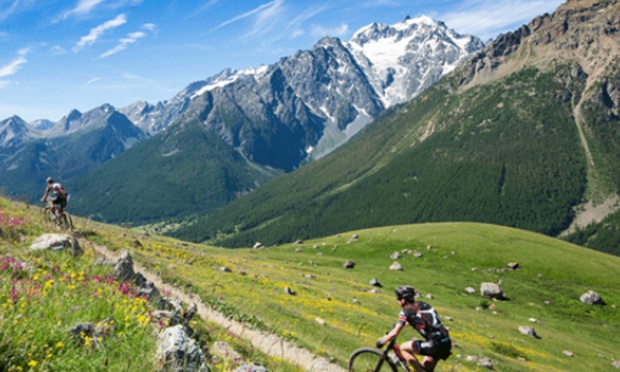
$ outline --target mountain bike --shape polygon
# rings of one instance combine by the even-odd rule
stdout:
[[[72,220],[69,214],[64,210],[58,216],[56,213],[57,207],[50,201],[48,201],[43,211],[44,219],[49,222],[55,224],[59,229],[66,230],[71,230],[74,228]]]
[[[396,372],[400,370],[408,372],[413,371],[425,371],[420,367],[411,367],[407,366],[407,362],[403,356],[399,346],[395,343],[397,339],[393,339],[388,343],[386,348],[382,351],[371,347],[365,347],[354,351],[349,357],[348,368],[348,372],[380,372],[385,371]]]

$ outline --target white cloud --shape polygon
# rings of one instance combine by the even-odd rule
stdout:
[[[339,26],[333,27],[331,28],[320,25],[312,25],[311,31],[312,35],[319,38],[324,36],[341,37],[346,36],[349,32],[349,25],[344,23]]]
[[[127,22],[126,16],[123,14],[119,14],[116,18],[106,22],[92,29],[88,35],[82,37],[78,42],[73,48],[73,52],[77,52],[86,46],[94,44],[99,37],[106,31],[121,26]]]
[[[527,23],[537,16],[545,12],[553,12],[564,0],[470,0],[462,3],[460,9],[441,15],[436,16],[443,21],[450,27],[462,33],[473,34],[478,36],[484,39],[496,36],[500,33],[513,30],[523,24]]]
[[[155,30],[156,26],[155,24],[151,23],[147,23],[143,24],[142,28],[146,30],[151,31],[151,32]]]
[[[18,56],[10,62],[4,66],[0,66],[0,79],[5,77],[14,75],[18,72],[22,65],[29,61],[25,58],[30,49],[23,49],[18,52]]]
[[[49,48],[49,52],[53,55],[59,56],[57,55],[63,55],[67,54],[67,50],[62,47],[63,46],[58,45],[54,45]]]
[[[266,18],[263,16],[266,14],[273,14],[275,9],[276,11],[280,7],[284,0],[275,0],[268,3],[262,5],[254,9],[224,22],[214,28],[213,30],[219,29],[233,23],[249,17],[255,14],[260,14],[262,18]]]
[[[87,84],[84,85],[88,86],[93,84],[97,82],[98,81],[102,80],[102,78],[100,77],[96,77],[92,79],[85,83]]]
[[[4,1],[0,2],[0,7],[2,7],[2,9],[0,9],[0,21],[3,20],[7,19],[9,17],[16,11],[18,6],[20,2],[20,0],[14,0],[12,1]],[[11,3],[6,8],[6,10],[4,7],[7,2]]]
[[[98,5],[105,0],[79,0],[75,7],[71,10],[65,13],[61,17],[61,19],[66,19],[73,15],[83,16],[87,15]]]
[[[140,39],[146,36],[146,33],[139,31],[128,34],[126,38],[119,39],[119,44],[115,47],[106,51],[98,57],[102,59],[108,57],[124,50],[130,45],[136,42]]]

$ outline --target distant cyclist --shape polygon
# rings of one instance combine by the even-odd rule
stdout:
[[[381,348],[390,341],[396,338],[403,328],[408,324],[414,328],[424,337],[424,341],[416,340],[410,341],[403,343],[400,347],[403,354],[409,365],[413,366],[417,371],[420,367],[425,371],[433,371],[439,360],[445,360],[451,355],[451,340],[448,331],[442,324],[439,317],[433,307],[427,303],[420,301],[415,301],[415,291],[413,287],[404,285],[406,286],[399,286],[395,291],[398,302],[402,309],[399,315],[398,321],[394,327],[388,334],[377,341],[376,346]],[[424,358],[421,364],[419,363],[413,354],[423,355]]]
[[[59,218],[65,210],[67,203],[67,196],[65,191],[61,184],[54,182],[53,177],[48,177],[46,181],[47,185],[44,196],[42,197],[41,201],[45,203],[49,200],[52,204],[53,208],[52,209],[54,214],[56,218]]]

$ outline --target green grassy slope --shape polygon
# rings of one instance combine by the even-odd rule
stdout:
[[[457,346],[454,355],[490,357],[499,362],[497,370],[604,370],[611,366],[611,358],[618,358],[615,339],[620,327],[620,314],[615,306],[620,300],[620,279],[614,274],[620,267],[620,258],[592,251],[541,235],[499,226],[470,223],[439,223],[389,227],[358,231],[304,242],[259,250],[247,249],[228,250],[183,244],[164,238],[140,248],[139,259],[162,274],[166,280],[184,286],[230,316],[272,330],[344,365],[350,353],[359,347],[372,345],[396,320],[398,309],[392,290],[399,284],[412,284],[424,295],[431,294],[430,302],[446,320]],[[497,302],[464,291],[469,285],[478,291],[481,282],[500,282],[509,300]],[[406,253],[398,260],[405,269],[401,272],[389,271],[391,253],[406,249],[422,252],[422,259]],[[588,306],[579,302],[579,296],[591,288],[607,301],[607,306]],[[476,370],[475,363],[452,357],[439,370]],[[520,335],[518,326],[534,326],[540,339]],[[377,278],[383,285],[378,294],[370,293],[369,280]],[[522,270],[506,270],[508,262],[518,262]],[[346,260],[357,262],[354,269],[342,268]],[[298,293],[293,297],[285,293],[286,286]],[[565,349],[576,354],[574,358],[563,356]],[[409,330],[400,340],[415,336]],[[324,320],[326,325],[317,324],[316,317]],[[228,267],[232,272],[219,271],[220,267]]]
[[[105,242],[99,234],[99,230],[90,228],[89,222],[74,217],[78,232],[89,235],[89,239],[79,238],[85,253],[78,258],[65,251],[32,252],[28,248],[34,239],[44,233],[57,231],[50,224],[45,223],[40,209],[9,201],[0,197],[0,371],[154,371],[162,367],[156,358],[157,338],[160,328],[166,326],[151,315],[157,310],[156,304],[135,295],[135,289],[111,278],[113,266],[97,264],[98,257],[91,245]],[[300,368],[277,358],[268,357],[254,349],[249,341],[238,338],[217,325],[196,318],[189,323],[195,332],[192,337],[202,345],[210,346],[216,341],[226,341],[248,361],[256,361],[275,371],[300,371]],[[80,323],[94,323],[102,325],[107,318],[113,319],[108,324],[104,337],[73,336],[69,331]],[[217,357],[209,357],[210,371],[229,371],[235,364]],[[100,228],[120,232],[118,228]]]
[[[615,340],[620,328],[620,314],[615,305],[620,302],[620,278],[616,274],[620,269],[620,258],[586,249],[538,234],[494,225],[470,223],[440,223],[395,226],[350,232],[305,242],[261,249],[243,249],[231,250],[181,242],[170,238],[146,235],[138,230],[121,228],[77,219],[78,229],[95,233],[90,239],[113,250],[130,249],[135,260],[160,273],[163,279],[201,297],[204,302],[234,318],[265,330],[275,332],[344,366],[350,352],[359,347],[372,345],[394,323],[399,310],[392,291],[399,284],[411,284],[425,296],[431,294],[430,302],[443,318],[457,344],[453,357],[441,364],[439,370],[477,370],[476,364],[455,356],[491,357],[498,362],[496,370],[533,370],[537,371],[602,370],[610,368],[613,358],[620,358]],[[501,281],[508,300],[495,302],[465,291],[466,287],[479,288],[480,283]],[[578,297],[591,288],[607,301],[607,306],[589,306],[579,302]],[[387,270],[394,260],[388,257],[394,252],[407,249],[424,254],[420,259],[406,252],[398,261],[403,265],[404,271]],[[23,209],[3,202],[3,212],[35,219]],[[541,339],[537,339],[519,334],[518,327],[532,325]],[[26,242],[15,245],[16,250],[3,241],[1,245],[3,253],[25,251]],[[369,280],[377,278],[383,284],[378,293],[370,293]],[[506,270],[508,262],[518,262],[521,270]],[[346,259],[357,263],[354,269],[343,269]],[[20,231],[28,236],[38,234],[39,228]],[[416,335],[409,330],[401,336],[401,341]],[[563,355],[564,349],[575,353],[573,359]],[[295,297],[285,293],[287,286],[296,291]],[[10,284],[5,274],[1,285]],[[320,318],[327,323],[321,326],[315,319]],[[230,268],[230,272],[220,271],[222,267]]]

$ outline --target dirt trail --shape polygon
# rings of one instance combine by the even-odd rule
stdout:
[[[153,282],[158,289],[169,292],[172,296],[177,298],[187,304],[196,303],[199,316],[208,321],[215,323],[236,335],[250,341],[252,345],[262,352],[273,357],[279,357],[310,371],[333,372],[343,372],[346,370],[330,362],[324,358],[315,355],[304,349],[299,347],[284,339],[275,335],[250,329],[241,323],[229,319],[205,305],[198,296],[187,294],[180,289],[163,282],[160,277],[149,271],[139,264],[134,261],[134,271],[141,273],[147,280]],[[103,255],[106,259],[110,259],[114,260],[118,259],[118,254],[111,252],[104,247],[93,245],[93,248],[99,255]]]

